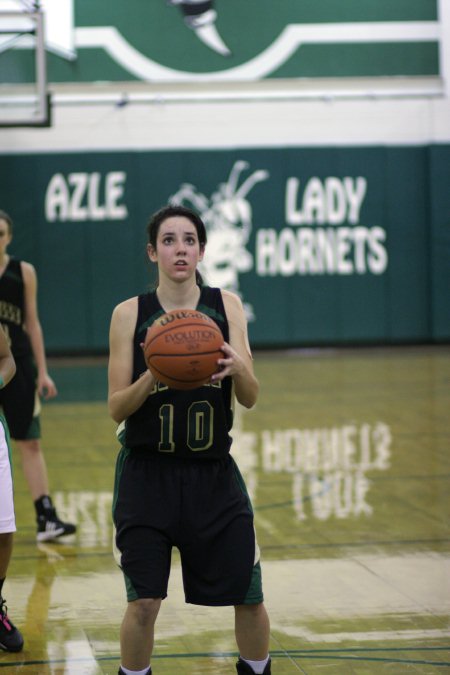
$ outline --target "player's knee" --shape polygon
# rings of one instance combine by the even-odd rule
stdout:
[[[0,549],[9,548],[13,539],[13,534],[14,533],[11,532],[7,533],[0,533]]]
[[[38,439],[29,439],[25,440],[16,441],[21,451],[26,454],[32,454],[37,453],[41,451],[40,440]]]
[[[264,603],[259,603],[255,604],[236,605],[235,610],[237,614],[254,617],[256,617],[264,611]]]
[[[151,625],[155,622],[161,603],[161,599],[147,598],[141,598],[129,603],[129,609],[133,614],[135,621],[141,626],[147,626]]]

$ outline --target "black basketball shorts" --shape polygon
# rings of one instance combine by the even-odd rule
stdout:
[[[0,404],[3,409],[3,413],[8,425],[11,438],[18,440],[26,440],[40,438],[39,403],[36,386],[37,370],[32,358],[27,356],[16,359],[16,374],[12,379],[0,392]]]
[[[219,606],[260,603],[263,599],[258,549],[255,536],[252,507],[241,475],[231,455],[219,460],[189,460],[122,448],[117,458],[113,505],[113,516],[115,531],[116,559],[124,574],[128,601],[144,598],[165,598],[167,594],[172,547],[177,547],[180,553],[186,602],[200,605]]]

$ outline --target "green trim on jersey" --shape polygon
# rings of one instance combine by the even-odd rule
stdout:
[[[8,426],[6,420],[4,416],[0,414],[0,423],[3,426],[5,434],[5,439],[7,444],[11,475],[13,478],[13,470],[12,455],[11,440]]]
[[[196,310],[205,314],[214,320],[224,322],[225,318],[222,313],[217,312],[211,307],[201,303],[197,305]],[[159,317],[163,316],[165,312],[162,308],[156,312],[140,325],[138,329],[139,333],[145,330],[153,324]]]
[[[259,557],[259,547],[256,538],[256,531],[255,534],[255,563],[252,572],[249,587],[245,598],[242,604],[247,605],[258,604],[264,601],[264,598],[262,586],[262,578],[261,567]],[[246,485],[241,473],[233,457],[232,459],[234,468],[234,472],[238,483],[242,491],[247,497],[249,507],[252,513],[254,513],[250,497],[248,493]]]
[[[153,314],[140,325],[137,331],[139,333],[145,330],[151,326],[157,319],[165,314],[165,312],[162,308],[161,310],[159,310]]]
[[[216,321],[225,322],[225,317],[220,313],[215,310],[215,309],[203,304],[199,304],[197,307],[197,311],[201,312],[205,314],[211,318]]]
[[[264,601],[264,597],[262,587],[262,578],[260,562],[258,561],[254,566],[252,571],[251,580],[247,594],[243,602],[244,605],[259,604]]]
[[[243,477],[233,457],[232,458],[233,466],[235,475],[239,485],[242,491],[246,496],[248,500],[248,504],[252,514],[254,513],[250,497],[248,493],[246,485]]]
[[[114,513],[118,495],[118,488],[124,464],[130,452],[129,448],[122,447],[119,452],[117,457],[113,492],[112,513],[114,522]],[[126,589],[127,601],[132,601],[138,599],[137,593],[130,579],[122,570]],[[119,567],[121,567],[120,560],[120,553],[115,544],[115,528],[114,526],[113,549],[114,558]]]
[[[40,417],[41,416],[37,415],[32,418],[32,420],[25,437],[23,440],[33,440],[41,438],[41,430]]]
[[[114,512],[117,501],[118,493],[118,488],[120,480],[122,474],[123,466],[130,452],[129,448],[122,447],[119,452],[116,461],[115,478],[113,491],[112,514],[114,518]]]
[[[138,599],[138,595],[131,581],[128,576],[124,573],[123,574],[125,583],[127,599],[128,603]]]

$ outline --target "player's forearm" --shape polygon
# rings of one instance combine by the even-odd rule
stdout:
[[[110,392],[108,398],[108,407],[111,417],[118,423],[123,421],[140,408],[150,394],[153,389],[156,381],[150,371],[145,371],[143,375],[134,383],[122,389]]]
[[[235,395],[239,403],[248,408],[253,407],[256,403],[259,391],[259,383],[253,373],[252,373],[246,369],[241,373],[237,373],[233,375],[233,379],[235,390]]]
[[[29,336],[33,354],[38,371],[38,376],[45,376],[47,373],[47,364],[44,344],[43,333],[40,324],[36,324],[31,326],[27,326],[27,331]]]

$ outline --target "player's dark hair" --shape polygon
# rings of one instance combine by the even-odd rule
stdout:
[[[172,217],[181,216],[186,218],[192,222],[196,229],[201,250],[205,247],[207,240],[206,228],[202,220],[198,214],[189,208],[179,205],[166,205],[152,215],[147,225],[148,241],[156,252],[158,234],[161,224],[167,219]],[[196,276],[197,284],[201,286],[204,282],[200,272],[196,269]]]
[[[13,226],[13,221],[11,217],[5,211],[1,210],[0,211],[0,220],[5,220],[7,224],[8,228],[9,234],[12,234]]]

